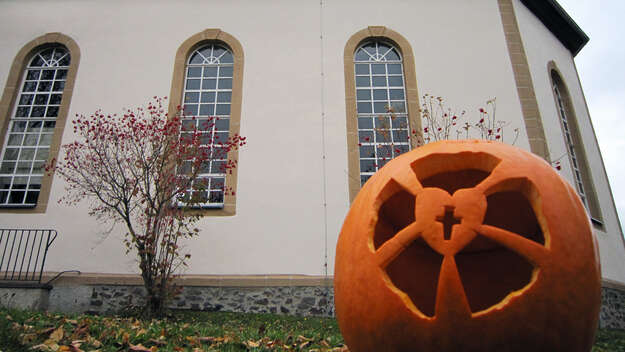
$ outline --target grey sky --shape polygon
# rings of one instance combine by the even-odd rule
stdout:
[[[612,189],[614,198],[621,220],[625,220],[625,140],[623,136],[625,132],[625,60],[625,22],[622,16],[625,12],[625,0],[558,0],[558,2],[585,32],[590,37],[590,41],[580,52],[575,59],[595,130],[597,136]]]

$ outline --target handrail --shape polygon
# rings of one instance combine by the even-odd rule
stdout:
[[[48,251],[51,245],[57,237],[57,231],[50,229],[0,229],[0,287],[3,281],[11,283],[17,282],[31,284],[41,284],[41,280]]]

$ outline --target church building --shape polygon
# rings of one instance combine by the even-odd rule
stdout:
[[[123,1],[26,0],[0,2],[0,221],[0,257],[0,303],[10,300],[2,287],[15,270],[15,259],[5,255],[33,230],[52,230],[41,245],[21,244],[22,251],[47,250],[40,283],[50,283],[37,307],[61,311],[106,312],[140,300],[141,280],[136,256],[124,247],[125,228],[89,216],[90,198],[70,207],[58,201],[66,191],[62,178],[44,172],[45,161],[63,155],[61,146],[76,140],[71,122],[77,114],[89,115],[98,109],[111,114],[146,104],[154,96],[167,96],[170,112],[180,105],[199,121],[215,115],[221,119],[209,132],[224,138],[237,133],[247,138],[247,145],[227,156],[238,163],[232,175],[218,170],[223,160],[215,160],[203,175],[207,181],[199,226],[201,235],[182,245],[192,256],[178,279],[185,291],[171,303],[175,308],[328,315],[334,312],[332,286],[336,241],[351,203],[369,177],[393,157],[417,147],[425,131],[421,107],[431,97],[443,97],[446,106],[472,120],[496,104],[496,114],[506,132],[503,140],[536,154],[552,165],[577,191],[586,208],[600,252],[603,291],[602,326],[625,328],[625,250],[623,234],[574,60],[589,39],[555,0],[403,1],[343,0]],[[44,264],[32,254],[21,254],[25,259]],[[223,184],[234,192],[223,193]]]

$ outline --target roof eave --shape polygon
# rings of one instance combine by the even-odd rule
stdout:
[[[543,23],[574,56],[584,47],[589,40],[589,38],[575,22],[555,0],[520,0],[524,5]]]

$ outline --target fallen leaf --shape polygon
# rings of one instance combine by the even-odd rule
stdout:
[[[133,345],[131,344],[129,349],[130,351],[143,352],[152,352],[152,350],[142,345],[143,344]]]
[[[161,339],[153,339],[153,338],[148,341],[150,342],[157,345],[167,345],[167,342],[166,342]]]
[[[129,343],[129,339],[130,337],[128,333],[126,332],[124,332],[122,336],[122,343],[125,345]]]
[[[299,346],[300,349],[302,349],[307,347],[311,345],[313,343],[310,341],[306,341],[302,343]]]
[[[59,342],[63,337],[64,333],[63,327],[61,326],[55,330],[50,334],[49,339],[55,341],[55,342]]]
[[[244,344],[248,347],[252,348],[256,348],[260,346],[260,343],[250,340],[245,343]]]

